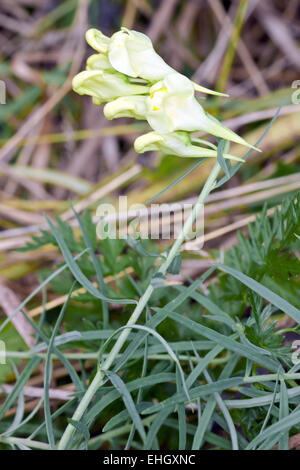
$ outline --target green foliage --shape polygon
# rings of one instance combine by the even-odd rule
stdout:
[[[272,312],[272,308],[270,304],[263,308],[263,299],[251,291],[249,293],[251,309],[251,315],[245,326],[245,334],[247,339],[252,343],[273,353],[281,357],[290,352],[289,348],[280,347],[282,342],[282,336],[275,333],[276,329],[276,321],[269,321]],[[253,318],[255,321],[251,321]]]
[[[298,277],[300,273],[300,261],[296,251],[300,246],[296,236],[300,229],[300,193],[296,196],[283,200],[281,210],[276,209],[272,217],[267,216],[267,206],[265,205],[261,214],[256,218],[255,222],[249,224],[249,239],[239,231],[238,236],[238,244],[230,249],[225,256],[224,264],[232,267],[279,293],[283,297],[290,299],[293,304],[300,308],[300,293]],[[213,299],[229,313],[240,316],[244,314],[248,301],[249,288],[228,274],[220,273],[219,278],[219,283],[217,287],[211,285],[211,294]]]

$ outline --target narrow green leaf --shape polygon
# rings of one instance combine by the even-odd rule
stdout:
[[[277,372],[278,363],[274,360],[266,356],[259,352],[254,348],[250,345],[242,344],[239,343],[233,339],[222,334],[214,330],[192,320],[175,312],[169,312],[167,315],[178,323],[181,324],[192,331],[213,341],[217,344],[221,345],[225,348],[238,353],[242,356],[247,357],[255,362],[260,364],[273,371],[276,370]],[[166,308],[157,310],[164,312]]]
[[[36,368],[38,364],[43,360],[38,357],[32,357],[27,364],[17,379],[13,389],[7,397],[2,406],[0,410],[0,422],[4,416],[16,399],[20,394],[23,388],[27,382],[32,373]]]
[[[180,450],[185,450],[186,448],[187,432],[187,427],[185,409],[184,404],[180,403],[177,408],[178,419],[178,423],[179,441],[178,448]],[[180,378],[180,373],[178,367],[176,369],[176,376],[177,392],[180,394],[182,390],[182,386]]]
[[[150,387],[166,382],[170,382],[175,381],[175,374],[168,372],[164,372],[158,374],[150,375],[146,377],[137,379],[126,384],[129,392],[132,392],[141,388],[146,388]],[[97,415],[114,401],[119,398],[119,392],[116,390],[112,390],[104,395],[91,406],[90,410],[87,411],[86,419],[89,424],[97,417]]]
[[[147,438],[144,445],[144,449],[147,450],[151,449],[154,441],[157,436],[158,433],[163,424],[165,423],[166,419],[170,413],[170,409],[164,409],[166,410],[162,410],[156,415],[154,420],[151,425],[147,435]]]
[[[126,328],[142,330],[147,332],[156,337],[163,345],[170,356],[176,364],[180,372],[183,388],[185,392],[187,398],[189,399],[189,394],[188,389],[186,385],[184,374],[179,361],[176,355],[169,345],[164,339],[161,335],[154,330],[146,326],[140,325],[125,325],[114,332],[108,340],[104,344],[101,348],[99,352],[99,358],[113,337]]]
[[[79,224],[81,230],[86,244],[89,249],[89,252],[93,262],[97,276],[99,286],[102,290],[105,297],[106,295],[106,288],[105,284],[102,270],[101,265],[99,260],[96,256],[90,239],[84,225],[81,220],[71,203],[71,207]],[[107,302],[102,299],[103,319],[103,328],[106,329],[109,323],[109,315]]]
[[[203,440],[205,433],[207,430],[211,421],[216,405],[216,401],[214,397],[213,396],[208,399],[208,400],[205,407],[203,412],[200,418],[198,418],[198,424],[196,433],[195,433],[192,445],[192,450],[200,450],[203,443]]]
[[[298,323],[300,323],[300,310],[293,306],[287,301],[272,291],[255,280],[235,269],[217,262],[215,266],[226,272],[231,275],[254,291],[267,300],[276,307],[284,312],[292,318]]]
[[[67,264],[70,270],[77,281],[91,294],[97,298],[104,301],[112,303],[127,304],[137,304],[136,300],[124,299],[119,299],[117,298],[113,299],[107,297],[98,290],[89,280],[83,273],[75,261],[68,247],[58,231],[50,219],[46,216],[47,221],[55,237],[64,257]]]
[[[68,419],[68,422],[73,425],[75,429],[79,432],[82,437],[84,438],[86,446],[87,447],[88,442],[90,438],[90,435],[88,427],[81,421],[79,421],[72,419]]]
[[[51,415],[51,411],[49,393],[49,389],[51,381],[51,366],[52,362],[51,359],[51,355],[54,345],[54,341],[57,334],[70,299],[75,283],[74,283],[68,295],[68,297],[61,310],[54,327],[52,333],[48,346],[45,364],[44,379],[44,414],[45,418],[48,441],[51,449],[54,450],[55,448],[55,440],[53,431],[53,427]]]
[[[282,379],[280,383],[280,399],[279,416],[279,420],[283,419],[289,415],[289,403],[288,399],[287,388],[284,380]],[[286,430],[281,436],[279,440],[278,450],[288,450],[289,448],[289,430]]]

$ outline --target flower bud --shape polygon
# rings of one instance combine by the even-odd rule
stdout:
[[[109,44],[110,42],[110,38],[104,35],[101,31],[94,28],[90,28],[86,33],[86,40],[89,45],[94,49],[99,52],[103,53],[107,53]]]
[[[124,28],[124,27],[110,38],[101,33],[102,32],[94,28],[88,30],[86,34],[86,39],[89,45],[99,52],[107,54],[112,68],[131,77],[138,77],[153,82],[163,79],[167,74],[176,72],[173,68],[168,65],[156,52],[149,37],[142,33]],[[203,93],[221,96],[229,96],[212,90],[211,90],[195,83],[191,81],[195,90]]]
[[[114,70],[108,59],[107,55],[102,53],[98,53],[100,54],[93,54],[87,59],[86,66],[86,70],[104,70],[113,72]]]
[[[146,96],[125,96],[116,99],[106,104],[103,109],[105,117],[109,120],[116,118],[126,117],[133,118],[138,120],[142,120],[146,119]]]
[[[72,82],[73,90],[79,94],[82,95],[86,94],[95,98],[94,103],[98,105],[112,100],[122,96],[127,96],[147,93],[148,89],[146,86],[131,84],[127,77],[117,72],[112,73],[100,70],[90,70],[81,72],[74,77]]]
[[[167,65],[161,57],[154,50],[151,40],[147,36],[141,33],[123,28],[119,32],[115,33],[111,38],[108,49],[108,54],[109,60],[115,69],[131,77],[137,77],[145,79],[152,82],[162,79],[166,75],[174,71],[171,67]]]
[[[210,157],[217,158],[217,151],[215,150],[209,149],[192,144],[191,139],[189,134],[185,132],[174,132],[166,134],[162,134],[157,132],[150,132],[137,138],[134,143],[134,147],[137,153],[142,153],[148,151],[161,151],[163,154],[174,155],[181,157],[191,157],[198,158],[203,157],[208,158]],[[228,154],[224,153],[223,158],[239,161],[243,161],[241,158]]]

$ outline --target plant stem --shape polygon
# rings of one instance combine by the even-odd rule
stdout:
[[[165,274],[168,268],[175,257],[180,251],[181,246],[187,236],[191,230],[194,222],[207,197],[214,187],[220,168],[219,163],[216,162],[200,194],[198,199],[185,223],[181,232],[170,250],[166,259],[159,268],[158,273]],[[130,328],[126,328],[122,332],[103,364],[101,368],[97,372],[94,378],[78,406],[71,420],[77,421],[80,420],[97,390],[103,385],[105,374],[119,353],[125,342],[130,332]],[[128,321],[127,326],[135,324],[139,318],[153,292],[154,288],[150,283],[139,301]],[[67,448],[72,435],[75,430],[73,424],[68,424],[58,446],[59,451]]]
[[[244,383],[260,383],[268,381],[275,381],[277,377],[277,374],[267,374],[263,375],[259,375],[247,377],[244,378]],[[279,375],[284,380],[300,380],[300,373],[284,373]]]
[[[46,359],[46,353],[35,353],[30,351],[26,352],[14,351],[6,351],[5,355],[7,359],[8,358],[18,358],[27,359],[36,356]],[[82,360],[94,360],[98,359],[99,354],[97,352],[93,353],[70,353],[66,352],[63,356],[67,359]],[[172,360],[169,354],[158,353],[154,354],[151,354],[147,356],[149,360]],[[184,361],[188,362],[191,361],[197,363],[200,361],[197,357],[184,354],[178,354],[177,356],[180,361]],[[228,354],[228,355],[223,357],[214,359],[209,362],[212,364],[221,364],[228,361],[232,355]],[[51,356],[52,360],[58,359],[54,352]],[[110,353],[106,353],[101,357],[106,358]],[[118,354],[115,358],[119,358],[122,354]],[[300,373],[298,373],[298,377],[300,380]],[[138,359],[135,356],[134,359]]]

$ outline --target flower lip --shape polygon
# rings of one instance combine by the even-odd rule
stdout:
[[[149,96],[149,100],[151,103],[151,107],[152,111],[159,111],[161,107],[162,102],[164,98],[168,92],[168,89],[166,88],[159,88],[158,90],[150,92]]]
[[[103,76],[103,71],[99,70],[90,70],[88,71],[83,71],[74,76],[72,80],[72,87],[75,92],[79,94],[89,94],[82,90],[86,90],[85,84],[87,80],[94,77],[98,77],[98,78]]]
[[[205,112],[200,103],[196,100],[194,86],[192,82],[186,77],[178,72],[174,72],[169,74],[162,80],[153,85],[150,89],[150,93],[147,99],[147,120],[151,127],[157,132],[169,133],[175,131],[186,131],[190,132],[201,131],[252,148],[254,148],[234,132],[221,124],[211,116]]]
[[[137,95],[135,96],[124,96],[116,99],[106,104],[103,109],[105,117],[110,120],[115,118],[126,117],[134,118],[138,120],[146,120],[146,106],[145,102],[146,98],[142,95]]]
[[[154,84],[150,89],[150,93],[147,99],[147,119],[150,125],[155,131],[168,133],[179,130],[186,131],[191,131],[198,130],[198,123],[204,113],[203,109],[197,102],[194,96],[194,86],[188,78],[177,72],[174,72],[169,74],[162,80]]]
[[[99,53],[97,54],[93,54],[89,56],[86,62],[86,70],[108,70],[112,71],[114,70],[108,59],[107,55],[103,53]]]
[[[163,142],[165,138],[158,133],[153,132],[149,132],[149,133],[143,135],[137,138],[134,143],[134,148],[137,153],[143,153],[147,151],[154,150],[158,150],[158,148],[159,142]]]
[[[130,30],[126,27],[122,27],[121,30],[124,34],[128,36],[128,43],[130,48],[132,49],[139,50],[143,50],[146,48],[153,49],[153,45],[151,39],[146,35],[140,32],[134,30]]]
[[[111,63],[115,69],[131,77],[139,77],[152,82],[162,79],[165,75],[174,71],[170,66],[166,64],[162,58],[155,52],[151,40],[145,35],[139,32],[122,28],[122,30],[114,34],[111,38],[108,49],[108,56]]]

